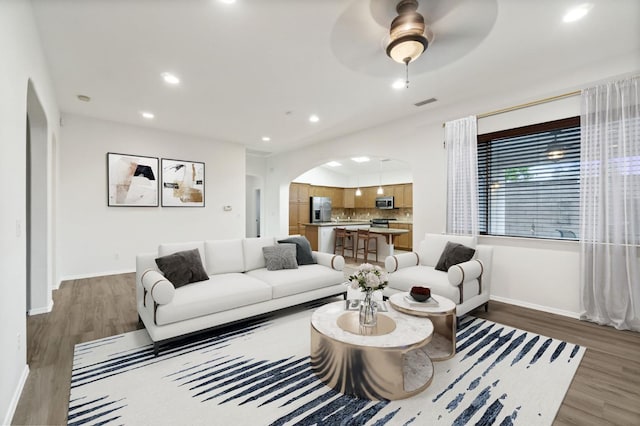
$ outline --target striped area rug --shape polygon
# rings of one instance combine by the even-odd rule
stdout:
[[[340,394],[322,384],[311,371],[309,362],[310,318],[313,307],[308,306],[225,330],[221,333],[165,349],[157,358],[153,356],[151,343],[145,329],[77,345],[75,349],[71,383],[68,421],[69,425],[295,425],[491,425],[551,425],[586,349],[576,345],[469,316],[460,322],[457,337],[457,355],[450,360],[434,363],[435,376],[430,387],[415,397],[398,401],[370,401]]]

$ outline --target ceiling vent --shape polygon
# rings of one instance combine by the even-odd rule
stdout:
[[[438,100],[435,98],[430,98],[416,103],[414,104],[417,108],[418,107],[431,103],[435,102]]]

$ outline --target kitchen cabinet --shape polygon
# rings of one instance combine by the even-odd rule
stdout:
[[[355,208],[375,208],[375,202],[377,187],[360,187],[362,194],[361,196],[355,196]]]
[[[309,199],[310,193],[310,185],[301,183],[291,183],[289,190],[289,234],[293,235],[297,234],[304,235],[304,227],[303,223],[309,222],[310,218],[310,203]]]
[[[404,185],[404,207],[412,208],[413,206],[413,187],[412,183],[409,183]]]
[[[335,208],[344,208],[344,189],[342,188],[333,187],[331,188],[330,189],[330,196],[332,200],[332,207]]]
[[[309,201],[309,197],[310,185],[308,184],[291,182],[290,186],[289,195],[289,202],[298,202]]]
[[[413,234],[412,229],[412,224],[402,223],[394,223],[390,222],[389,227],[393,229],[405,229],[409,231],[409,232],[405,234],[399,235],[394,239],[394,245],[396,249],[411,251],[412,249]]]
[[[344,188],[343,197],[343,207],[346,208],[355,208],[355,193],[356,189],[354,188]]]
[[[398,185],[394,185],[392,186],[393,190],[394,202],[394,207],[399,208],[407,207],[405,206],[404,197],[404,185],[400,184]]]

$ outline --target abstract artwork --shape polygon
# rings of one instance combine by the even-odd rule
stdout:
[[[158,158],[152,157],[114,153],[107,153],[108,187],[108,206],[139,206],[154,207],[158,206]]]
[[[177,206],[204,207],[205,203],[205,174],[204,163],[198,162],[175,160],[162,158],[162,206]]]

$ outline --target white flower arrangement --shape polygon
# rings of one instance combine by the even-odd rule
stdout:
[[[382,268],[368,263],[365,263],[360,265],[356,273],[349,276],[349,280],[351,288],[356,289],[360,289],[365,292],[369,291],[382,290],[388,283],[388,275]]]

